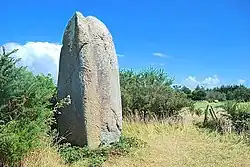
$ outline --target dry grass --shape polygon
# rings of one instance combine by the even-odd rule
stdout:
[[[189,125],[182,128],[177,128],[157,123],[153,123],[148,125],[137,123],[130,123],[132,124],[124,123],[124,133],[128,136],[135,136],[148,142],[148,147],[139,150],[127,156],[118,158],[110,158],[103,166],[115,166],[119,167],[141,166],[146,166],[189,167],[209,167],[213,166],[220,167],[250,167],[250,147],[243,143],[239,137],[232,135],[226,135],[222,136],[215,133],[201,132],[192,125]]]
[[[23,167],[66,167],[66,165],[64,165],[64,162],[59,155],[56,150],[56,148],[50,147],[44,147],[31,152],[23,159],[22,164]]]
[[[140,123],[132,123],[124,122],[123,135],[136,137],[145,141],[148,143],[147,147],[139,149],[128,155],[121,157],[112,157],[103,165],[108,167],[115,166],[119,167],[142,166],[181,167],[210,167],[214,166],[219,167],[250,167],[250,147],[243,142],[238,136],[232,135],[220,135],[216,133],[210,133],[199,130],[193,124],[188,124],[182,127],[175,127],[164,124],[156,123],[150,123],[146,124]],[[28,167],[67,167],[56,151],[56,148],[52,148],[48,146],[42,149],[39,149],[29,154],[23,161],[23,166]],[[72,165],[74,167],[78,167],[87,166],[85,162],[79,162]]]
[[[80,161],[71,165],[65,164],[64,160],[61,158],[57,151],[57,148],[51,147],[44,147],[46,148],[41,148],[34,151],[29,154],[23,159],[22,163],[22,167],[82,167],[90,165],[87,163],[89,162],[81,161]]]

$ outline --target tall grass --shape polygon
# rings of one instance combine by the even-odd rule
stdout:
[[[118,158],[111,158],[106,162],[104,166],[125,166],[153,166],[184,167],[209,167],[213,166],[222,167],[230,167],[237,166],[248,167],[250,164],[250,148],[241,137],[235,134],[229,134],[221,135],[216,132],[210,132],[199,129],[191,124],[180,127],[178,126],[170,126],[165,124],[154,122],[147,124],[136,122],[138,123],[124,123],[124,129],[123,133],[129,136],[135,136],[147,142],[149,146],[139,149],[127,156]]]
[[[130,137],[136,138],[147,143],[144,147],[134,148],[127,154],[122,156],[118,156],[115,154],[109,156],[106,162],[104,162],[103,166],[115,166],[120,167],[125,166],[151,166],[188,167],[209,167],[213,166],[224,167],[232,167],[237,166],[248,167],[250,164],[250,147],[246,140],[240,136],[233,133],[231,134],[224,134],[222,135],[216,132],[212,132],[205,129],[201,129],[191,124],[184,124],[183,126],[177,125],[171,126],[167,123],[152,121],[146,123],[138,121],[136,122],[131,121],[129,122],[125,121],[123,124],[123,135],[129,138]],[[71,166],[75,167],[86,166],[90,165],[90,159],[85,159],[77,161],[71,164],[66,164],[64,160],[59,155],[57,151],[59,148],[48,145],[49,146],[37,149],[27,155],[23,161],[23,165],[30,167],[36,166],[67,167]]]

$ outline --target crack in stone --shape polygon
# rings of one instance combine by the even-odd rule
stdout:
[[[104,37],[100,35],[98,35],[102,41],[104,41]]]
[[[106,123],[106,127],[109,133],[110,131],[111,133],[111,128],[110,130],[108,123]]]
[[[82,44],[78,52],[80,55],[80,53],[84,46],[88,44],[87,42],[86,42]]]
[[[117,122],[116,120],[116,126],[120,132],[122,130],[120,126]]]
[[[121,128],[119,124],[118,123],[118,116],[114,109],[111,108],[112,112],[113,112],[116,123],[116,125],[119,131],[120,130],[121,132]]]

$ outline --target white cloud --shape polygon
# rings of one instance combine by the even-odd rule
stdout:
[[[238,84],[242,85],[246,83],[246,80],[242,79],[239,79],[238,82]]]
[[[193,88],[197,87],[198,84],[199,86],[200,82],[196,80],[196,77],[192,76],[190,76],[186,78],[183,84],[184,85],[190,88],[191,89],[195,89]]]
[[[191,89],[195,89],[198,85],[201,86],[205,87],[206,88],[213,88],[219,86],[221,82],[220,81],[220,80],[217,75],[213,75],[215,76],[205,78],[205,79],[200,81],[195,78],[197,77],[191,76],[188,77],[184,80],[183,85],[184,85],[190,88]]]
[[[164,57],[164,58],[168,57],[166,54],[158,52],[153,53],[154,56],[160,57]]]
[[[206,79],[202,81],[201,84],[203,86],[207,88],[212,88],[220,85],[220,80],[217,75],[215,75],[212,77],[204,78]]]
[[[124,54],[120,54],[116,53],[117,57],[124,57]]]
[[[50,73],[55,80],[56,81],[57,79],[59,62],[60,52],[62,45],[56,44],[57,43],[39,42],[27,42],[26,44],[22,45],[21,45],[17,43],[8,43],[4,45],[6,49],[6,52],[10,52],[14,49],[18,49],[18,51],[13,55],[17,58],[21,58],[20,64],[24,66],[26,66],[32,71],[37,74],[42,73],[46,74]]]

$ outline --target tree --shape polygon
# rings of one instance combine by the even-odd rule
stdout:
[[[217,91],[211,90],[209,90],[207,91],[206,100],[211,101],[217,100],[221,101],[225,101],[226,99],[226,95],[223,93]]]
[[[204,88],[199,86],[198,85],[192,93],[192,99],[195,100],[200,101],[201,100],[205,100],[206,98],[206,92]]]
[[[250,89],[249,89],[242,85],[241,84],[238,88],[233,91],[234,96],[235,100],[242,101],[246,102],[250,100]]]
[[[183,86],[181,89],[185,94],[190,95],[192,93],[191,89],[187,88],[189,87]]]
[[[246,101],[250,101],[250,88],[245,87],[247,86],[241,85],[222,85],[222,86],[218,88],[214,88],[213,90],[225,94],[227,100],[231,100]]]

